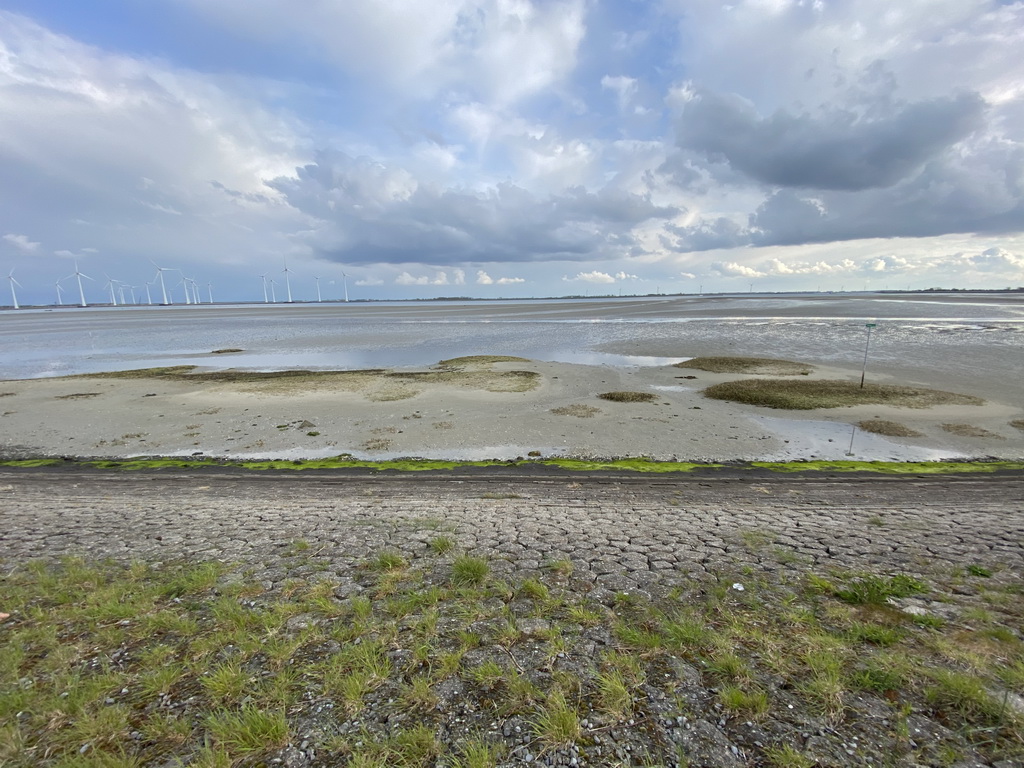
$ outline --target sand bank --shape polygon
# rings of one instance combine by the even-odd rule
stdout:
[[[806,411],[785,411],[711,400],[700,393],[707,386],[741,377],[663,365],[631,368],[511,360],[403,369],[276,377],[222,374],[211,379],[193,375],[121,377],[71,377],[0,382],[0,451],[7,456],[49,456],[110,457],[199,455],[236,458],[316,458],[345,454],[371,459],[418,457],[445,459],[513,458],[526,456],[600,458],[644,456],[660,460],[752,460],[819,459],[906,460],[989,457],[1019,460],[1024,454],[1024,430],[1011,424],[1024,418],[1022,405],[988,399],[981,405],[949,405],[919,409],[885,406],[864,406]],[[882,437],[852,426],[869,419],[891,420],[905,426],[919,437]],[[611,402],[598,396],[611,391],[649,392],[656,397],[648,403]],[[857,380],[860,371],[815,366],[807,378]]]

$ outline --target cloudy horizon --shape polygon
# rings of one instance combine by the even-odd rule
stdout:
[[[704,0],[441,0],[397,4],[352,0],[299,5],[278,0],[110,0],[103,12],[60,0],[5,0],[0,19],[0,270],[16,279],[22,304],[74,303],[77,263],[89,302],[109,301],[109,291],[159,295],[155,264],[183,302],[182,276],[196,280],[203,301],[262,301],[264,281],[283,299],[287,279],[296,300],[354,298],[510,297],[647,293],[1017,287],[1024,284],[1024,17],[1024,3],[980,0],[739,0],[728,5]]]

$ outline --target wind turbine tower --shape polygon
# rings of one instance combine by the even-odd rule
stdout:
[[[92,280],[92,278],[80,272],[77,262],[75,260],[75,272],[70,277],[76,277],[80,295],[80,307],[88,307],[84,296],[84,292],[82,282],[82,278],[84,277],[89,280]]]
[[[12,269],[8,277],[9,283],[10,281],[10,286],[13,304],[14,309],[20,309],[16,294],[15,289],[15,284],[19,287],[23,287],[13,276],[14,269]]]
[[[208,293],[209,303],[212,304],[214,303],[213,299],[212,290],[212,282],[208,282],[207,286],[208,288]]]
[[[313,277],[316,283],[317,299],[317,303],[322,302],[320,286],[320,277]]]
[[[349,297],[347,287],[347,274],[343,272],[344,300],[346,303],[349,301]]]
[[[62,296],[63,290],[59,279],[55,284],[57,299],[57,306],[63,306]]]
[[[284,263],[284,269],[282,270],[285,276],[286,281],[287,295],[287,303],[293,303],[292,293],[290,287],[290,271],[287,264],[287,260],[285,258]]]
[[[267,286],[267,279],[266,273],[260,275],[263,285],[264,301],[265,303],[269,303],[268,291]]]
[[[267,282],[269,282],[271,294],[271,303],[276,303],[276,294],[274,286],[275,286],[275,282],[272,278]]]
[[[162,305],[170,305],[171,303],[168,298],[163,272],[168,270],[157,265],[151,261],[158,271],[155,279],[159,279],[162,293]]]
[[[109,290],[110,298],[110,302],[112,306],[117,306],[116,296],[114,292],[114,282],[112,278],[104,273],[105,277],[107,277],[107,284],[103,287]]]

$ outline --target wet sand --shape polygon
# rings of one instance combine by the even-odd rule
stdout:
[[[980,371],[968,391],[962,378],[919,372],[911,381],[889,373],[872,373],[878,383],[913,384],[983,396],[986,404],[915,409],[875,405],[793,412],[709,400],[700,393],[709,384],[748,376],[710,373],[667,365],[632,367],[518,361],[468,367],[473,377],[433,380],[437,366],[399,372],[403,376],[369,375],[357,382],[205,382],[163,378],[51,378],[0,382],[0,451],[6,456],[132,457],[200,455],[233,458],[317,458],[347,454],[360,458],[504,459],[531,456],[596,458],[647,457],[658,460],[703,461],[813,459],[910,460],[1024,457],[1024,431],[1010,424],[1024,418],[1024,404],[1010,401],[1008,381],[987,379]],[[882,438],[851,426],[872,417],[896,421],[922,434],[919,438]],[[818,364],[809,378],[858,380],[860,369]],[[608,402],[597,395],[621,390],[653,393],[657,398],[647,403]],[[947,424],[968,425],[981,436],[948,432]],[[534,388],[516,392],[525,379],[514,370],[533,373]]]

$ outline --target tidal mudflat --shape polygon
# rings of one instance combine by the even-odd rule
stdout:
[[[846,296],[752,296],[542,301],[150,307],[5,313],[5,353],[0,354],[2,447],[5,454],[98,456],[197,455],[242,458],[315,458],[342,454],[381,459],[410,456],[453,459],[515,458],[519,456],[626,457],[704,461],[810,459],[916,460],[1024,456],[1024,405],[1017,385],[1024,368],[1024,299],[1016,295],[877,295]],[[939,390],[958,396],[923,406],[882,400],[797,409],[706,396],[707,389],[754,381],[787,387],[858,382],[872,323],[867,365],[868,387]],[[783,360],[794,366],[727,370],[677,367],[694,358]],[[607,395],[621,392],[640,396],[616,400]]]

